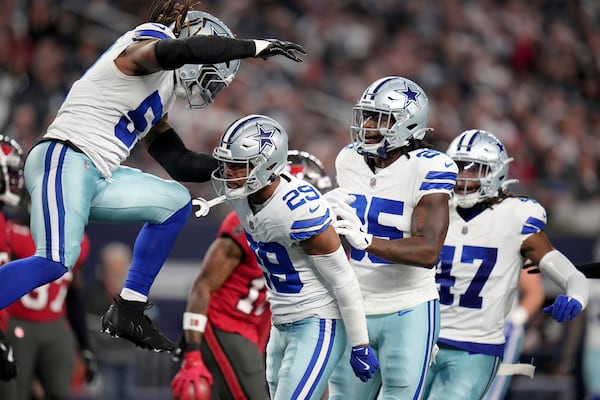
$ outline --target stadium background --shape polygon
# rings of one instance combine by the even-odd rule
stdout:
[[[182,101],[170,113],[170,120],[191,150],[210,152],[229,123],[248,113],[263,113],[278,119],[290,134],[290,147],[310,151],[322,160],[331,174],[336,152],[348,142],[352,106],[365,87],[377,77],[396,74],[416,80],[428,93],[431,105],[429,141],[443,151],[451,139],[466,128],[486,128],[499,136],[515,159],[511,166],[511,178],[520,179],[513,191],[534,197],[547,208],[549,220],[547,230],[555,245],[577,263],[599,258],[596,243],[600,229],[600,1],[567,0],[483,0],[479,1],[441,0],[298,0],[276,1],[244,0],[204,1],[197,7],[221,18],[239,38],[281,38],[302,44],[309,53],[301,65],[283,59],[243,61],[235,81],[206,110],[186,110]],[[0,4],[0,131],[18,140],[27,151],[51,121],[72,82],[121,34],[144,20],[150,1],[117,0],[3,0]],[[515,379],[511,399],[582,399],[574,347],[566,346],[572,338],[569,329],[540,316],[529,333],[525,357],[534,357],[538,372],[535,379]],[[160,325],[171,338],[178,339],[185,297],[204,253],[228,208],[221,206],[204,220],[190,219],[151,293],[158,312]],[[168,398],[167,386],[174,369],[168,357],[140,351],[140,398]],[[88,229],[93,246],[85,277],[92,277],[98,250],[114,239],[132,245],[139,226],[108,226],[91,224]],[[126,163],[166,178],[166,172],[139,146]],[[194,196],[214,197],[211,183],[188,185]],[[93,388],[77,396],[93,399]],[[549,298],[557,288],[547,284]]]

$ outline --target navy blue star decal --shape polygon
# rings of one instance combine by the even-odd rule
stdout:
[[[259,142],[259,152],[261,152],[268,146],[276,147],[274,143],[272,138],[275,132],[275,129],[268,131],[263,128],[261,124],[257,124],[258,128],[258,132],[254,135],[250,136]]]
[[[407,97],[407,103],[411,102],[409,101],[417,102],[417,98],[420,94],[419,92],[413,91],[407,84],[406,90],[401,92]]]

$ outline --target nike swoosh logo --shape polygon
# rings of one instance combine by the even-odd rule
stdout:
[[[451,162],[443,164],[446,166],[444,167],[449,167],[453,165],[453,163]]]
[[[364,366],[364,370],[367,371],[371,369],[371,366],[363,361],[359,358],[356,359]]]
[[[317,206],[313,208],[309,208],[309,212],[312,213],[316,212],[320,207],[320,205],[317,205]]]
[[[408,310],[400,311],[396,314],[399,316],[405,315],[406,314],[412,312],[412,310],[410,309]]]

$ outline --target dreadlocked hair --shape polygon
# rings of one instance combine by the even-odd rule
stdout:
[[[408,158],[410,158],[410,152],[419,148],[432,149],[434,145],[432,145],[423,139],[415,139],[411,138],[410,140],[409,138],[409,143],[405,146],[399,148],[402,157],[404,155]]]
[[[194,3],[189,0],[154,0],[151,5],[148,13],[147,22],[152,22],[159,23],[166,26],[169,26],[174,23],[173,32],[177,38],[181,30],[182,24],[185,20],[188,12],[200,3],[199,1]]]
[[[481,202],[486,208],[493,208],[493,206],[500,203],[506,199],[509,198],[520,197],[524,197],[526,198],[528,196],[523,196],[513,193],[507,189],[503,188],[499,191],[497,196],[486,199],[485,200]]]

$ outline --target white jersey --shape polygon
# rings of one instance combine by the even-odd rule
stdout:
[[[488,208],[466,221],[458,213],[455,207],[451,207],[449,228],[438,266],[436,279],[439,285],[440,295],[441,318],[440,341],[452,344],[462,343],[459,347],[472,349],[477,352],[494,355],[501,354],[504,341],[504,322],[514,303],[518,290],[518,282],[524,260],[520,253],[522,243],[531,235],[542,231],[546,225],[547,217],[544,208],[533,199],[523,198],[508,198],[500,203]]]
[[[282,173],[280,182],[273,195],[256,213],[251,210],[247,198],[227,201],[229,205],[235,210],[246,233],[250,247],[254,252],[265,275],[268,288],[268,296],[274,324],[284,324],[312,317],[335,319],[341,318],[337,303],[327,282],[318,275],[310,258],[298,243],[322,232],[330,226],[333,220],[331,212],[316,189],[305,181]]]
[[[458,169],[453,160],[443,153],[428,149],[419,149],[409,152],[410,157],[403,156],[384,169],[373,172],[362,157],[349,145],[341,151],[336,160],[337,179],[339,186],[347,190],[358,198],[352,203],[367,232],[379,238],[397,239],[411,236],[411,217],[414,209],[423,196],[435,193],[451,193],[455,183]],[[351,250],[351,262],[355,269],[364,299],[366,315],[385,314],[399,311],[439,298],[435,282],[435,269],[392,263],[356,249]]]
[[[164,25],[153,23],[147,23],[139,26],[120,37],[86,72],[80,79],[75,82],[44,137],[68,141],[75,145],[89,157],[105,177],[110,177],[113,170],[129,157],[130,151],[140,139],[146,135],[152,126],[158,122],[174,103],[174,71],[160,71],[149,75],[135,76],[126,75],[117,68],[114,61],[129,45],[143,39],[161,39],[174,38],[172,31]]]

